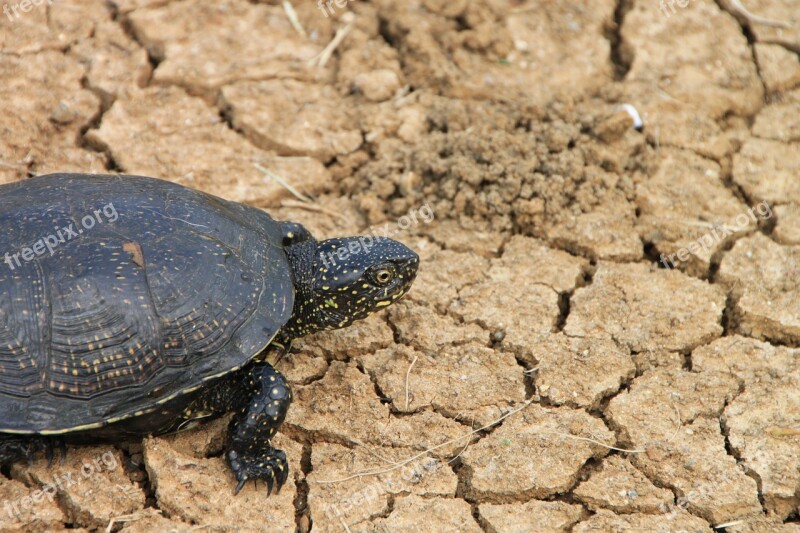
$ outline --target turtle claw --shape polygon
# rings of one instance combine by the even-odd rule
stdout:
[[[241,478],[243,479],[240,479],[235,489],[234,490],[234,496],[238,494],[244,486],[247,480],[246,478]]]
[[[56,441],[56,448],[59,452],[60,460],[60,464],[64,465],[67,455],[67,448],[66,443],[63,438]]]
[[[48,468],[52,467],[55,454],[58,451],[59,463],[63,464],[66,458],[67,452],[66,444],[62,438],[56,438],[52,440],[45,441],[43,445],[44,452],[48,462]]]
[[[32,465],[37,453],[42,452],[47,460],[48,468],[52,467],[56,453],[58,453],[60,464],[63,464],[66,457],[67,451],[66,445],[63,438],[34,437],[29,442],[26,448],[26,455],[29,465]]]
[[[237,485],[234,490],[234,495],[237,495],[248,481],[256,482],[261,479],[266,483],[269,497],[275,487],[277,495],[288,478],[288,462],[285,454],[282,450],[270,449],[260,456],[239,455],[236,451],[230,450],[227,454],[229,463],[238,481]]]
[[[52,467],[53,463],[54,455],[54,447],[52,446],[46,446],[45,449],[45,456],[47,460],[47,463],[48,469]]]

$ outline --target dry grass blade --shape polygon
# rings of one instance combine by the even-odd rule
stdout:
[[[789,28],[792,26],[787,22],[761,17],[750,12],[743,6],[740,0],[730,0],[732,7],[739,13],[752,23],[775,27],[785,28]]]
[[[344,521],[340,515],[339,517],[339,521],[342,526],[347,533],[351,533],[351,531],[348,526]]]
[[[394,471],[431,452],[459,441],[463,439],[467,439],[478,433],[494,426],[513,415],[521,411],[535,401],[532,396],[520,406],[512,410],[490,423],[456,438],[452,439],[433,447],[427,449],[399,462],[394,462],[390,468],[358,472],[344,478],[332,480],[316,480],[315,483],[322,484],[331,484],[343,482],[358,478],[380,475]],[[609,445],[587,437],[582,437],[564,433],[552,432],[552,434],[566,438],[587,442],[597,445],[610,450],[618,451],[622,453],[643,453],[646,451],[637,449],[633,450],[620,448]]]
[[[292,26],[299,34],[305,38],[309,37],[300,22],[296,12],[292,4],[289,0],[283,0],[283,7]]]
[[[354,27],[355,17],[352,13],[347,13],[341,18],[346,22],[345,26],[338,29],[337,30],[334,37],[326,47],[318,56],[311,60],[312,64],[315,63],[320,68],[325,67],[335,51]]]
[[[290,192],[290,193],[301,201],[311,203],[313,200],[298,191],[284,180],[267,169],[261,165],[255,162],[254,166],[260,171],[283,187]]]
[[[396,470],[429,453],[436,450],[472,436],[497,424],[511,416],[521,411],[533,403],[534,399],[530,398],[524,402],[521,406],[509,412],[492,422],[482,427],[438,445],[424,450],[405,460],[395,463],[393,467],[386,469],[362,472],[357,473],[342,479],[334,480],[320,480],[315,482],[321,484],[329,484],[338,483],[358,478],[379,475]]]

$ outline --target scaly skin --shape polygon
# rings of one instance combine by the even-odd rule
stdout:
[[[284,420],[292,399],[292,393],[284,377],[267,362],[256,361],[241,370],[223,378],[200,394],[184,411],[177,421],[165,433],[174,432],[199,419],[215,418],[233,410],[235,414],[229,426],[225,456],[238,482],[235,491],[236,495],[248,480],[264,480],[270,494],[274,486],[279,491],[287,479],[289,471],[285,453],[272,447],[270,441]]]
[[[253,390],[249,403],[236,414],[230,424],[226,455],[229,463],[238,481],[235,491],[237,494],[248,480],[265,480],[270,494],[275,483],[279,492],[288,477],[289,468],[285,453],[272,447],[270,441],[284,420],[292,399],[292,394],[283,376],[268,363],[256,363],[249,369],[247,385]]]

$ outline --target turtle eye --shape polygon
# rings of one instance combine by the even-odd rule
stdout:
[[[372,273],[372,277],[377,284],[384,286],[390,283],[395,277],[394,273],[391,269],[387,268],[381,268]]]

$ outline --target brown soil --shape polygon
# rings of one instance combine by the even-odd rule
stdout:
[[[0,511],[0,530],[249,531],[671,531],[800,532],[800,130],[800,13],[794,0],[747,0],[750,19],[730,0],[657,3],[649,0],[337,0],[325,16],[313,0],[293,1],[304,36],[293,27],[280,1],[230,0],[63,0],[0,16],[0,184],[52,171],[121,172],[162,177],[269,210],[275,217],[300,221],[322,237],[376,230],[402,240],[421,253],[423,266],[412,293],[401,303],[347,330],[306,339],[278,366],[294,384],[296,400],[277,443],[289,456],[293,474],[281,493],[267,498],[264,487],[251,484],[233,498],[234,480],[221,456],[226,420],[165,439],[71,450],[64,464],[15,465],[0,482],[0,500],[17,505],[18,514]],[[305,203],[256,168],[259,163],[312,201]],[[640,132],[621,104],[632,104],[645,121]],[[322,50],[341,31],[347,34],[326,62]],[[74,483],[53,484],[54,477],[72,474]]]

